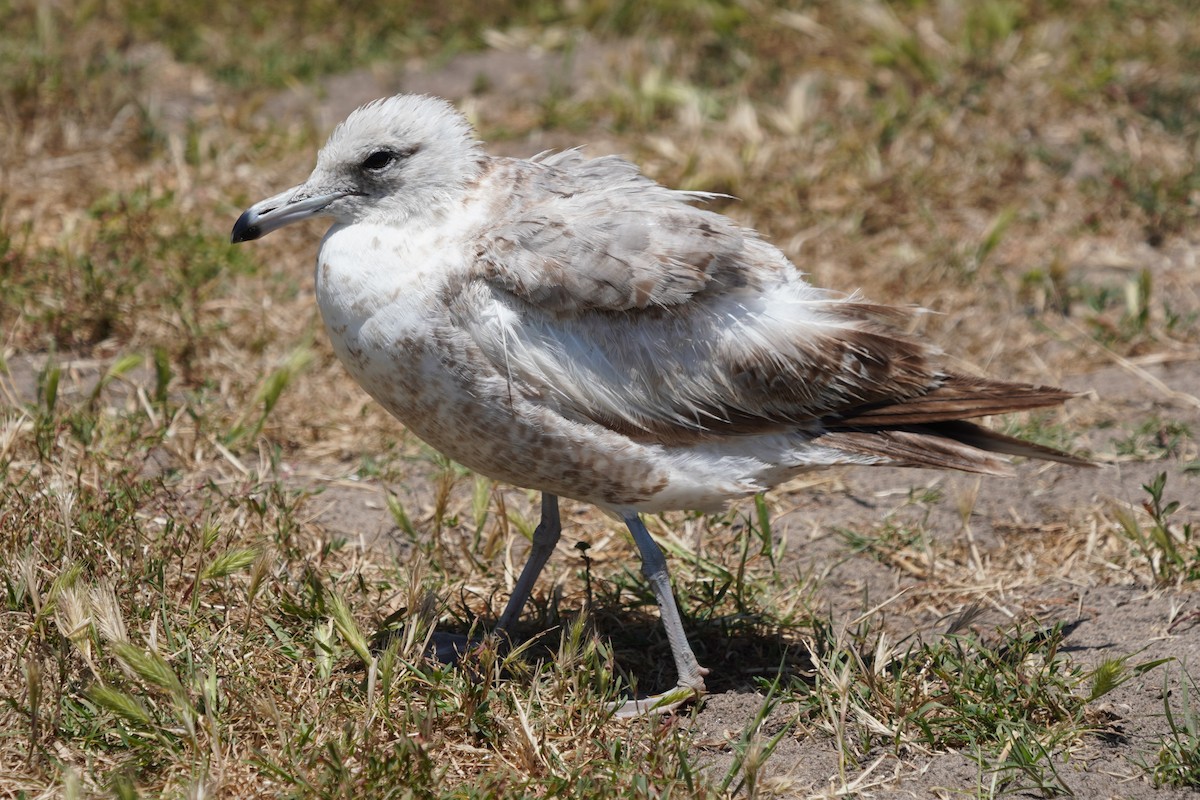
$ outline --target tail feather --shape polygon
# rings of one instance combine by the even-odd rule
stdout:
[[[1021,456],[1079,466],[1095,466],[1092,462],[1060,450],[999,433],[967,420],[973,418],[1060,405],[1075,395],[1057,388],[995,381],[948,374],[940,386],[922,396],[904,399],[894,403],[855,409],[835,419],[825,419],[826,433],[818,439],[820,443],[853,453],[877,457],[889,464],[947,469],[998,475],[1012,474],[1008,462],[996,455]]]
[[[1096,466],[1092,462],[1057,449],[1019,439],[964,421],[951,421],[926,425],[836,431],[822,435],[817,442],[843,451],[880,458],[890,465],[945,469],[1004,476],[1012,474],[1011,464],[996,455],[1014,455],[1084,467]]]
[[[965,419],[1031,410],[1060,405],[1076,395],[1060,388],[997,381],[951,374],[946,376],[939,386],[925,394],[888,403],[856,408],[828,421],[828,428],[833,429],[872,427],[896,427]]]
[[[1079,467],[1095,467],[1095,463],[1058,449],[1035,443],[997,432],[971,422],[955,421],[928,426],[931,435],[946,437],[983,451],[1052,461]]]
[[[945,469],[999,476],[1010,476],[1014,471],[1008,462],[974,446],[949,438],[911,430],[884,429],[872,431],[842,431],[825,434],[814,442],[845,452],[879,459],[883,465]]]

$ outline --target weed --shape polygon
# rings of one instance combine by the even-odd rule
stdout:
[[[1117,519],[1119,531],[1136,547],[1138,552],[1146,561],[1157,583],[1166,584],[1200,579],[1200,540],[1196,536],[1191,522],[1176,523],[1172,518],[1180,510],[1180,501],[1164,501],[1167,474],[1163,472],[1141,487],[1150,497],[1141,504],[1151,523],[1146,528],[1129,510],[1113,505],[1113,512]]]
[[[1062,422],[1057,415],[1045,412],[1039,413],[1035,412],[1007,417],[1002,428],[1003,432],[1009,435],[1049,447],[1074,452],[1079,430]]]
[[[1162,694],[1164,712],[1169,730],[1152,761],[1142,761],[1142,766],[1151,776],[1156,787],[1200,788],[1200,705],[1196,693],[1196,684],[1187,671],[1181,668],[1177,707],[1173,709],[1172,698],[1175,694],[1170,688],[1168,675],[1164,675]]]
[[[886,522],[879,533],[874,535],[864,535],[854,529],[838,528],[836,533],[842,537],[853,552],[866,552],[885,563],[897,554],[911,549],[924,542],[924,534],[920,527],[912,527]]]
[[[844,770],[856,764],[876,743],[885,744],[898,754],[915,747],[923,750],[966,749],[1005,791],[1034,788],[1047,797],[1071,793],[1055,762],[1092,728],[1087,706],[1124,682],[1164,663],[1160,659],[1129,665],[1129,657],[1107,661],[1090,671],[1071,664],[1059,652],[1064,627],[1057,625],[1049,629],[1017,627],[1000,633],[998,643],[990,645],[975,635],[950,634],[933,643],[916,643],[903,650],[866,626],[834,635],[829,627],[817,629],[823,637],[809,642],[815,672],[813,685],[796,688],[791,697],[808,723],[834,735]]]
[[[261,405],[261,409],[252,422],[247,423],[244,417],[238,420],[224,438],[226,444],[232,444],[255,438],[262,432],[263,426],[285,390],[294,383],[297,376],[312,361],[313,356],[310,343],[304,343],[295,348],[286,358],[283,364],[270,373],[261,383],[255,394],[254,401]]]
[[[764,765],[780,742],[791,732],[794,718],[786,723],[778,726],[778,730],[769,737],[763,735],[763,729],[766,722],[781,702],[778,679],[768,683],[766,695],[756,714],[747,724],[738,742],[734,748],[735,755],[720,786],[720,790],[736,795],[744,787],[748,798],[759,797],[760,773]]]
[[[1188,441],[1192,438],[1191,428],[1187,423],[1176,420],[1165,420],[1157,415],[1151,415],[1137,423],[1133,430],[1126,436],[1114,442],[1114,448],[1119,455],[1131,457],[1138,460],[1159,460],[1179,455]]]

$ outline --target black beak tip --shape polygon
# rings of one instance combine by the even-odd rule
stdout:
[[[233,227],[231,235],[231,243],[234,244],[259,239],[262,235],[262,231],[260,227],[253,222],[258,217],[249,210],[246,210],[238,219]]]

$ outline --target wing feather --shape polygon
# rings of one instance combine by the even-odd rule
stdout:
[[[721,437],[796,432],[849,452],[879,457],[893,463],[1003,473],[1003,461],[982,451],[1079,461],[1060,451],[1029,445],[959,420],[1060,404],[1071,395],[1062,390],[970,378],[941,371],[936,348],[896,332],[915,310],[871,304],[810,286],[781,252],[725,217],[687,204],[698,195],[665,189],[639,174],[634,166],[614,157],[589,160],[570,150],[530,162],[499,161],[492,179],[511,190],[493,209],[501,220],[481,233],[471,276],[452,301],[460,324],[509,381],[510,390],[554,407],[562,417],[605,426],[636,440],[684,446]]]
[[[543,310],[557,314],[590,310],[620,311],[679,305],[710,285],[732,274],[731,264],[748,233],[718,214],[686,204],[707,195],[669,190],[642,176],[633,166],[615,156],[585,161],[574,150],[534,162],[508,161],[498,168],[508,173],[496,179],[511,186],[511,196],[496,207],[500,221],[481,235],[475,255],[480,276]]]

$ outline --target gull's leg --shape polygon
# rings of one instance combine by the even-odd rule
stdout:
[[[543,492],[541,507],[541,519],[533,535],[531,550],[504,611],[497,624],[495,630],[506,637],[509,629],[514,625],[532,592],[537,580],[554,550],[561,535],[561,524],[557,496]]]
[[[561,535],[561,526],[557,496],[543,492],[540,522],[533,535],[530,554],[519,576],[513,592],[495,628],[495,632],[507,643],[509,630],[516,622],[534,587],[539,576],[552,553]],[[449,664],[457,662],[473,643],[464,636],[434,632],[429,653],[440,662]]]
[[[636,716],[656,711],[670,711],[688,700],[705,692],[704,677],[709,671],[699,665],[683,629],[681,617],[671,588],[665,555],[651,536],[638,515],[632,512],[621,515],[633,537],[642,558],[642,572],[650,584],[659,606],[661,619],[664,626],[675,662],[678,676],[677,688],[664,694],[626,702],[616,709],[617,716],[624,717]]]

